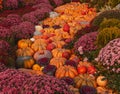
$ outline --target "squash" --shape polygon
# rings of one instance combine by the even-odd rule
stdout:
[[[40,50],[42,51],[38,51],[33,55],[35,56],[33,56],[36,61],[37,61],[42,58],[44,57],[51,58],[52,58],[52,53],[48,50]]]
[[[98,86],[105,87],[106,86],[108,81],[106,77],[104,76],[98,76],[96,80],[96,81],[98,85]]]
[[[55,48],[62,48],[65,44],[65,42],[63,41],[55,41],[51,43],[53,44],[57,47]]]
[[[76,88],[80,88],[80,87],[85,85],[93,87],[96,87],[96,83],[95,78],[93,75],[85,74],[80,74],[74,78],[75,86]]]
[[[32,41],[28,39],[22,39],[18,41],[18,48],[22,48],[31,47],[32,43]]]
[[[42,71],[43,67],[39,66],[38,64],[34,64],[32,68],[34,70],[38,71]]]
[[[85,61],[81,61],[78,63],[78,67],[82,66],[89,67],[92,65],[90,62]]]
[[[70,60],[75,61],[73,62],[79,63],[80,59],[78,58],[79,57],[74,54],[73,53],[70,57]]]
[[[16,67],[19,68],[23,68],[24,66],[24,62],[25,60],[29,60],[32,59],[32,56],[18,56],[16,60]]]
[[[28,69],[32,68],[33,64],[34,66],[35,61],[31,58],[32,59],[26,60],[24,62],[24,68],[28,68]]]
[[[69,66],[65,65],[60,67],[56,70],[55,77],[57,78],[68,77],[73,78],[78,75],[76,68],[73,67],[69,65],[67,65]]]
[[[97,94],[116,94],[118,93],[113,93],[113,91],[109,89],[107,89],[104,87],[99,87],[95,88],[97,89]]]
[[[43,72],[41,71],[34,70],[30,69],[21,68],[17,69],[22,72],[27,73],[33,75],[39,75],[37,76],[42,75],[43,75]]]
[[[34,51],[45,50],[47,45],[46,41],[43,39],[39,39],[35,40],[35,41],[31,46],[31,47]]]
[[[17,49],[16,54],[18,56],[31,56],[35,53],[34,52],[30,47],[25,47],[27,48],[23,48]]]
[[[55,48],[57,49],[53,49],[52,52],[53,57],[62,57],[63,52],[67,52],[71,53],[70,50],[59,48]]]
[[[54,65],[58,68],[64,65],[66,60],[66,58],[59,57],[55,57],[50,60],[50,65]]]

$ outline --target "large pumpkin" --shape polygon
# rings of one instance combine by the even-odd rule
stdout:
[[[46,41],[43,39],[39,39],[35,40],[35,41],[31,46],[31,47],[34,51],[45,50],[47,45]]]
[[[28,39],[22,39],[18,41],[18,48],[22,48],[31,47],[32,43],[32,41]]]
[[[78,75],[76,68],[73,67],[69,65],[68,66],[66,65],[64,66],[62,66],[57,69],[55,75],[57,78],[68,77],[73,78]]]
[[[70,50],[59,48],[55,48],[57,49],[53,49],[52,52],[53,57],[62,57],[63,52],[69,52],[70,54]]]
[[[96,87],[96,84],[95,77],[91,75],[87,74],[80,74],[74,78],[75,86],[76,88],[80,88],[80,87],[85,85],[89,86]]]
[[[55,57],[50,60],[50,65],[54,65],[58,68],[64,65],[66,60],[66,58],[59,57]]]
[[[27,48],[23,48],[17,49],[16,54],[18,56],[31,56],[35,53],[34,52],[30,47],[25,47]]]
[[[43,50],[41,51],[42,50],[38,51],[34,54],[34,59],[37,61],[42,58],[47,57],[48,58],[52,58],[52,55],[50,51],[48,50]]]

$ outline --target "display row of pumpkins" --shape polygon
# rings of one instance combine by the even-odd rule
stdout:
[[[77,88],[79,88],[84,85],[91,86],[96,88],[98,84],[98,86],[103,86],[99,84],[100,81],[97,81],[97,84],[95,77],[90,75],[91,74],[95,73],[95,68],[88,62],[80,62],[80,58],[79,58],[75,55],[73,51],[66,49],[63,48],[64,45],[71,42],[72,38],[73,39],[76,32],[83,27],[84,27],[89,24],[89,23],[96,15],[96,13],[94,9],[92,8],[87,8],[89,7],[85,4],[82,4],[73,2],[62,6],[61,6],[55,9],[55,11],[59,13],[60,15],[56,17],[52,18],[48,18],[43,21],[43,24],[40,25],[35,32],[35,33],[38,32],[40,33],[34,35],[33,38],[29,39],[22,39],[18,41],[18,48],[16,52],[17,58],[17,68],[21,68],[32,69],[35,71],[30,73],[34,74],[35,72],[36,71],[38,75],[45,74],[46,74],[54,76],[60,79],[64,77],[69,77],[73,79],[74,79],[76,89]],[[105,83],[106,79],[105,81],[101,81],[101,82]],[[88,22],[87,24],[85,23]],[[105,84],[104,87],[106,86]]]

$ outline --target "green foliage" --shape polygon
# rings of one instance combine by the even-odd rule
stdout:
[[[119,19],[120,21],[120,10],[108,10],[110,11],[105,11],[101,13],[93,19],[92,23],[90,23],[94,26],[99,26],[101,23],[105,18],[107,19],[116,18],[114,19]]]
[[[57,6],[53,0],[49,0],[50,3],[54,8],[57,7]]]
[[[71,0],[63,0],[64,3],[68,3],[72,1]]]
[[[106,87],[113,89],[116,93],[116,91],[119,92],[120,92],[120,80],[119,82],[120,78],[120,74],[114,73],[113,73],[106,69],[108,68],[104,67],[103,66],[102,64],[95,61],[92,61],[92,62],[95,66],[97,68],[97,72],[96,76],[103,75],[106,77],[107,77],[108,81],[108,86]],[[118,92],[117,94],[119,94]]]
[[[118,4],[120,3],[120,0],[108,0],[108,3],[107,4],[113,8],[114,7]]]
[[[101,30],[105,28],[114,27],[115,27],[115,26],[119,28],[120,26],[120,20],[112,18],[113,19],[104,19],[100,25],[99,31],[100,30]]]
[[[105,28],[98,33],[100,34],[98,34],[96,43],[98,46],[98,47],[102,48],[103,47],[110,41],[117,38],[120,38],[120,29],[116,27],[111,27],[109,28]]]

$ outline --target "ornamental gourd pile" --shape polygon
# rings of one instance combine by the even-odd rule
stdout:
[[[71,3],[55,8],[54,11],[57,12],[58,15],[54,17],[50,16],[50,17],[44,20],[43,20],[42,24],[39,25],[40,29],[38,30],[39,34],[35,35],[30,39],[25,39],[19,40],[18,44],[18,48],[20,48],[16,51],[17,59],[18,59],[17,64],[21,62],[23,66],[19,66],[18,64],[18,68],[24,67],[25,68],[31,69],[43,72],[43,74],[51,75],[56,77],[57,78],[61,79],[65,77],[69,77],[73,79],[74,79],[75,85],[76,88],[80,88],[81,86],[86,85],[91,86],[95,88],[97,87],[96,81],[94,76],[89,76],[93,74],[94,74],[96,70],[95,70],[93,65],[89,64],[89,62],[85,62],[87,63],[85,64],[80,63],[81,58],[77,57],[74,53],[74,51],[67,49],[64,48],[64,46],[72,41],[76,32],[82,28],[83,28],[90,25],[90,21],[96,16],[96,12],[94,8],[89,8],[87,4],[82,4],[74,2],[71,2]],[[83,67],[81,68],[79,70],[79,67]],[[28,64],[29,62],[30,64],[30,65]]]

